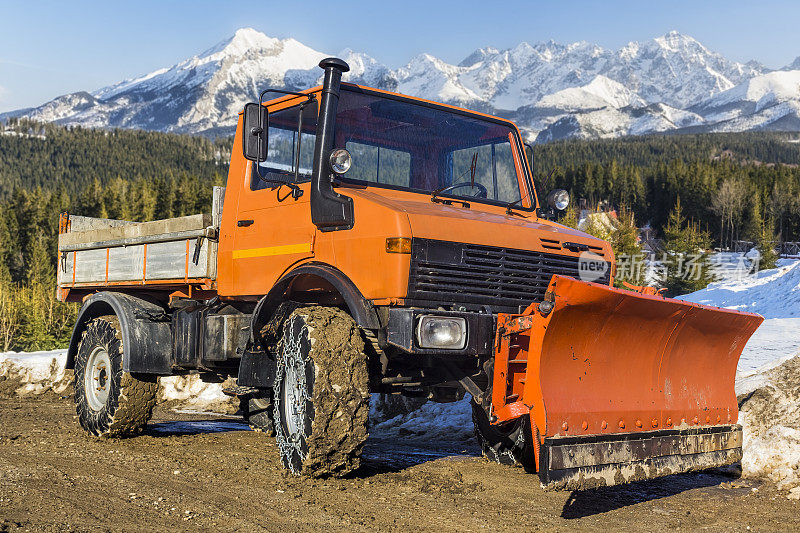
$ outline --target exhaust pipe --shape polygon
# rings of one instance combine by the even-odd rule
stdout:
[[[349,71],[347,63],[337,58],[325,58],[318,64],[324,71],[324,77],[316,135],[310,198],[312,222],[322,231],[332,231],[352,228],[354,223],[353,199],[334,191],[331,180],[332,174],[329,158],[334,142],[335,121],[338,107],[340,85],[342,74]]]

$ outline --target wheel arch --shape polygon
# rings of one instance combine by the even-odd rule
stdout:
[[[284,274],[258,303],[253,313],[251,332],[254,337],[262,329],[281,302],[292,299],[292,296],[303,295],[303,299],[308,299],[308,303],[325,303],[312,301],[316,296],[330,298],[341,298],[341,305],[345,307],[358,326],[367,329],[377,329],[381,327],[378,316],[373,306],[363,295],[353,282],[342,272],[336,268],[325,263],[305,263]]]
[[[161,306],[146,300],[123,293],[103,291],[93,294],[85,301],[79,313],[70,339],[65,368],[74,369],[77,350],[87,326],[91,320],[100,316],[112,314],[119,319],[122,332],[123,350],[123,372],[171,375],[172,353],[172,336],[169,317]]]

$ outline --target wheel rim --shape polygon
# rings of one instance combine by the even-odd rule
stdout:
[[[283,388],[282,392],[286,426],[290,437],[298,437],[304,425],[303,420],[304,413],[303,404],[306,398],[301,389],[298,377],[298,370],[295,364],[290,364],[286,366]]]
[[[85,394],[89,407],[95,411],[100,411],[105,407],[109,394],[111,386],[111,362],[107,350],[103,347],[96,347],[89,356],[84,377],[84,388]]]

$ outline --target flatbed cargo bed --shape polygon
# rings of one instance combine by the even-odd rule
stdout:
[[[143,285],[176,286],[193,286],[209,290],[215,287],[217,264],[217,239],[221,206],[222,191],[215,187],[215,208],[213,214],[200,214],[148,222],[134,222],[63,214],[60,222],[58,244],[58,283],[59,295],[64,299],[70,291],[114,287],[139,287]]]

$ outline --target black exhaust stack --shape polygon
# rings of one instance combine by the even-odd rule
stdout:
[[[339,98],[339,92],[342,73],[350,71],[347,63],[337,58],[325,58],[318,65],[324,69],[324,78],[316,136],[310,197],[312,222],[322,231],[330,231],[353,228],[354,221],[353,200],[334,191],[331,180],[332,176],[329,159],[334,143],[335,122]]]

